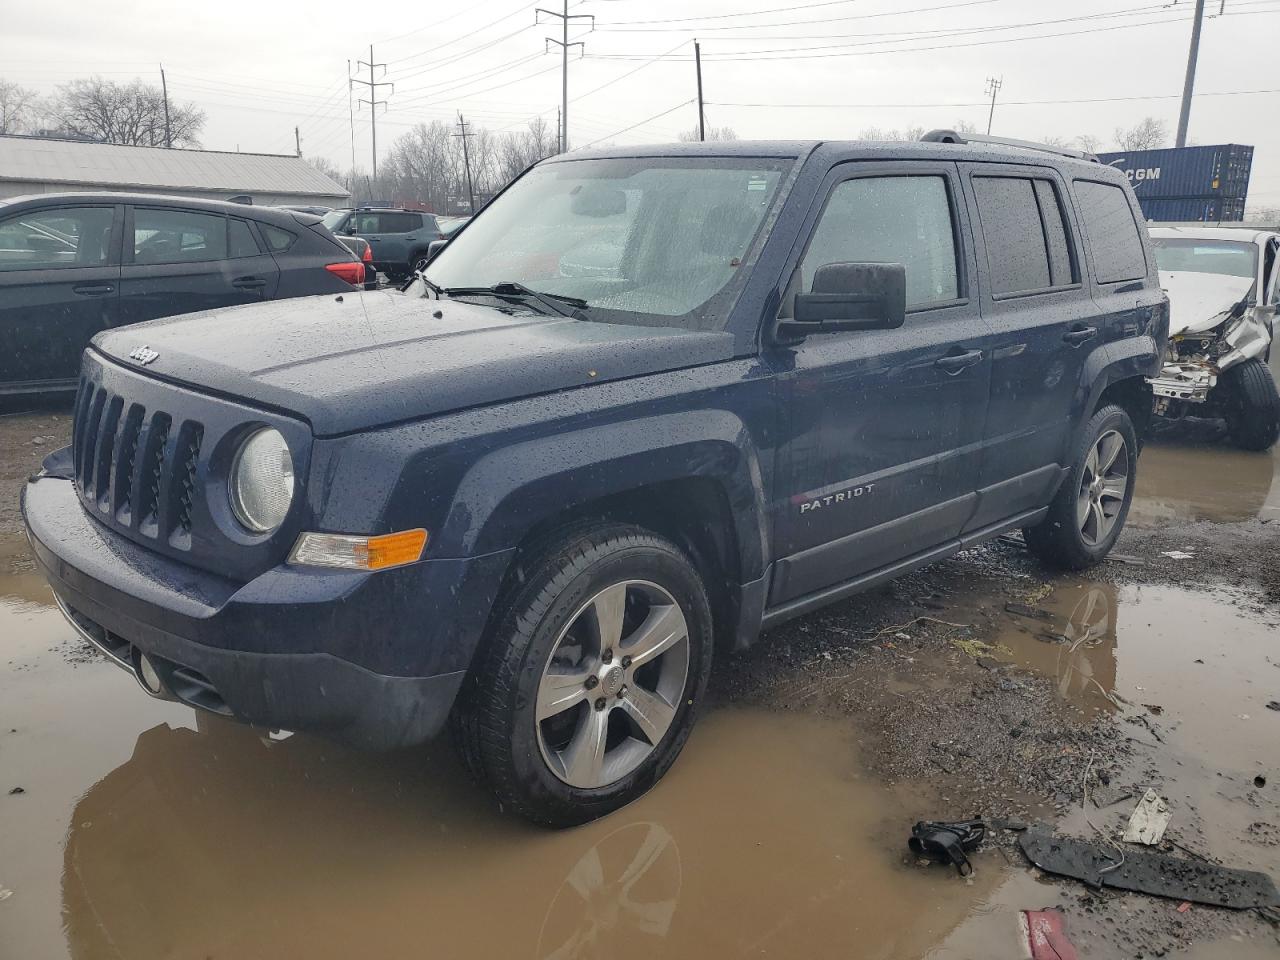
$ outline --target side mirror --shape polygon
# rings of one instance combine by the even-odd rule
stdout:
[[[821,266],[815,273],[812,292],[796,293],[794,300],[793,319],[779,320],[775,328],[777,338],[784,342],[796,342],[810,335],[835,332],[899,328],[905,323],[906,303],[905,265],[897,263],[832,263]]]

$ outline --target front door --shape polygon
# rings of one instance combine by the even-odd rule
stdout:
[[[809,289],[817,267],[834,262],[901,262],[906,268],[908,314],[902,328],[811,336],[796,347],[779,349],[776,358],[790,428],[780,447],[780,495],[775,522],[776,564],[770,595],[772,605],[795,599],[953,543],[972,511],[990,379],[989,337],[978,311],[967,220],[955,164],[922,162],[893,164],[849,163],[837,167],[829,177],[822,211],[815,213],[784,300],[783,315],[794,292]]]
[[[76,381],[81,353],[93,335],[115,323],[119,289],[119,238],[123,207],[108,204],[76,206],[60,205],[17,213],[0,220],[0,393]]]
[[[279,272],[271,255],[259,249],[257,240],[245,221],[208,212],[175,208],[137,206],[129,208],[126,218],[125,261],[121,270],[121,322],[133,323],[175,315],[269,299],[273,295]]]

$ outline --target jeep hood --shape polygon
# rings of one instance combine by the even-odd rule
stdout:
[[[419,299],[393,292],[353,293],[340,296],[310,297],[208,311],[102,332],[92,341],[98,351],[126,367],[140,367],[129,355],[144,345],[158,355],[143,367],[148,374],[195,388],[294,413],[308,420],[317,435],[330,435],[512,399],[725,360],[732,356],[733,337],[726,333],[584,321],[534,314],[517,305],[511,311],[464,301]]]
[[[1248,295],[1254,284],[1249,278],[1186,271],[1176,272],[1161,271],[1159,275],[1162,286],[1170,297],[1170,336],[1208,332],[1221,324],[1233,307]]]

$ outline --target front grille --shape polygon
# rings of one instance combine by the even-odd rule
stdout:
[[[82,382],[75,406],[73,437],[73,458],[76,484],[81,501],[93,512],[149,539],[162,540],[179,549],[190,549],[192,514],[204,426],[190,419],[176,423],[170,413],[147,408],[88,379]]]

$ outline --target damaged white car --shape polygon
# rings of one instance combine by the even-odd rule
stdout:
[[[1164,226],[1150,228],[1162,285],[1170,298],[1171,321],[1168,351],[1161,375],[1152,380],[1156,414],[1171,419],[1188,415],[1224,418],[1233,443],[1248,450],[1267,450],[1280,438],[1280,396],[1268,365],[1276,316],[1278,276],[1280,272],[1280,233],[1242,228]]]

